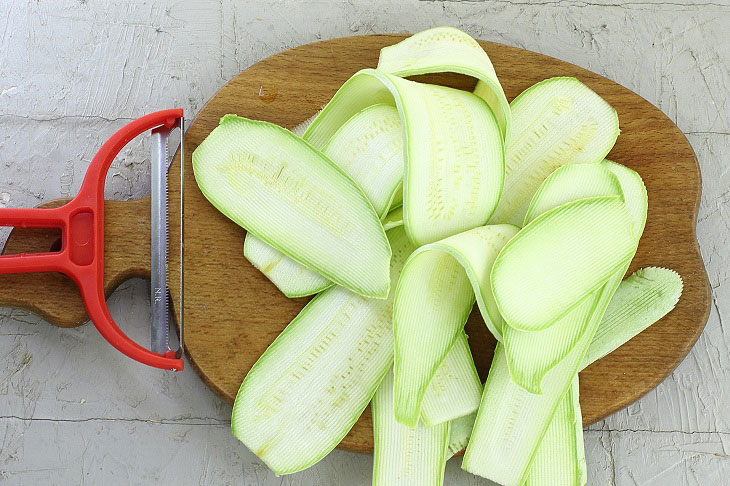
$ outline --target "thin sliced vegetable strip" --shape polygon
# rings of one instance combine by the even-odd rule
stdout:
[[[391,250],[379,219],[372,206],[358,186],[326,157],[290,132],[275,125],[229,115],[223,118],[220,125],[196,148],[192,156],[195,178],[203,194],[215,207],[232,220],[291,258],[357,293],[367,296],[386,298],[390,283],[388,270]],[[292,239],[292,234],[301,235]]]
[[[580,367],[581,370],[610,353],[662,318],[674,308],[680,297],[683,285],[681,277],[672,270],[656,267],[649,267],[641,269],[622,281],[608,306]],[[476,415],[476,414],[452,421],[450,449],[454,455],[467,446]]]
[[[454,72],[477,78],[478,83],[473,93],[484,99],[495,115],[503,137],[508,139],[511,114],[509,105],[490,59],[479,43],[467,34],[453,27],[436,27],[415,34],[396,44],[381,49],[378,65],[378,69],[402,77],[423,74],[443,72]]]
[[[402,202],[403,155],[402,127],[398,113],[393,104],[374,104],[355,114],[340,127],[327,142],[318,148],[359,186],[381,218],[385,217],[391,206]],[[294,298],[315,294],[331,286],[332,282],[315,271],[300,264],[265,243],[251,234],[247,234],[244,246],[244,256],[273,282],[287,297]],[[304,132],[315,117],[294,128],[300,133]]]
[[[491,224],[501,223],[522,224],[526,211],[535,192],[543,181],[558,167],[571,163],[589,163],[601,161],[612,148],[619,134],[618,118],[615,110],[603,99],[575,78],[559,77],[544,80],[530,87],[511,102],[512,123],[505,156],[505,177],[503,195],[490,221]]]
[[[415,427],[407,427],[394,420],[393,385],[393,373],[389,372],[378,389],[372,401],[374,440],[373,486],[421,486],[430,485],[439,486],[443,484],[444,470],[450,433],[450,421],[429,427],[420,423]]]
[[[540,383],[545,374],[561,360],[571,350],[585,330],[595,304],[595,293],[579,302],[577,307],[556,322],[545,329],[534,331],[522,331],[506,325],[503,334],[506,354],[512,378],[515,382],[533,393],[540,393]],[[542,184],[533,198],[526,216],[525,225],[547,211],[579,199],[616,196],[623,199],[622,188],[616,176],[601,164],[572,164],[561,167],[551,174]]]
[[[498,327],[491,322],[493,316],[498,317],[488,283],[488,276],[493,262],[502,246],[517,232],[517,228],[510,225],[497,225],[477,228],[419,248],[411,257],[405,266],[397,287],[394,305],[395,369],[395,405],[396,419],[405,425],[416,426],[421,412],[421,405],[428,386],[439,365],[446,356],[461,331],[473,305],[476,291],[478,296],[477,300],[483,317],[491,329]]]
[[[633,256],[633,251],[623,265],[603,286],[587,328],[578,342],[565,358],[546,374],[542,382],[542,395],[533,394],[511,381],[503,347],[498,345],[484,392],[472,436],[461,467],[466,470],[505,485],[521,485],[525,479],[531,461],[559,403],[577,373],[605,311]],[[618,177],[625,199],[626,213],[631,217],[628,224],[634,239],[634,253],[645,224],[647,201],[641,178],[633,171],[624,167],[613,167],[614,173],[621,171],[623,177]],[[565,206],[546,212],[558,211]]]
[[[564,316],[584,298],[599,288],[620,268],[633,257],[636,244],[622,197],[612,196],[578,200],[547,211],[534,220],[506,245],[495,262],[491,277],[495,300],[504,319],[511,327],[526,331],[545,329]],[[529,305],[525,304],[524,296],[529,296]]]
[[[332,286],[332,282],[315,271],[297,262],[256,237],[252,233],[247,233],[244,242],[244,256],[252,265],[260,271],[288,298],[298,298],[318,293]]]
[[[421,419],[426,426],[432,426],[452,420],[473,413],[478,409],[481,397],[482,387],[469,347],[467,335],[462,332],[436,371],[427,389],[421,408]]]
[[[584,368],[613,351],[624,343],[656,322],[672,310],[680,298],[683,288],[682,278],[675,271],[658,267],[647,267],[637,271],[623,281],[612,298],[601,323],[585,356],[581,368]]]
[[[670,312],[677,303],[682,291],[682,278],[675,272],[666,268],[648,267],[637,271],[622,282],[610,302],[585,356],[580,369],[583,369],[616,349]],[[559,408],[539,447],[529,472],[527,486],[563,484],[556,480],[556,467],[545,459],[553,455],[550,451],[558,448],[566,452],[565,443],[560,443],[554,433],[554,422],[560,419],[561,408],[565,414],[575,417],[576,440],[567,443],[576,448],[571,453],[571,457],[565,457],[566,464],[572,464],[580,473],[575,484],[582,485],[586,484],[585,473],[585,455],[582,442],[583,434],[577,391],[575,383],[571,388],[573,411],[565,411],[564,403]]]
[[[583,438],[582,418],[580,410],[578,378],[576,375],[570,388],[561,401],[549,426],[534,458],[525,482],[524,486],[585,486],[587,479],[586,465]]]
[[[409,237],[415,244],[422,245],[485,224],[498,202],[503,181],[504,161],[503,142],[495,119],[485,102],[471,93],[444,87],[413,82],[374,69],[366,69],[357,73],[344,84],[307,130],[304,137],[315,146],[326,143],[340,125],[354,114],[374,103],[394,103],[398,109],[404,130],[405,166],[403,195],[404,221]]]
[[[315,297],[273,342],[248,373],[237,395],[232,414],[232,429],[235,436],[241,441],[277,474],[288,474],[302,470],[317,462],[334,448],[348,432],[367,405],[392,363],[393,355],[392,324],[392,294],[385,300],[364,298],[336,285]],[[394,251],[389,275],[396,281],[406,259],[413,249],[401,227],[387,232]]]

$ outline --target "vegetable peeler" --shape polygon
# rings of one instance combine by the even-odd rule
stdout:
[[[175,350],[171,349],[169,340],[172,317],[170,311],[167,281],[168,243],[167,177],[169,167],[168,140],[172,131],[179,128],[181,136],[180,151],[184,161],[184,122],[182,109],[170,109],[149,114],[133,121],[121,128],[106,141],[91,161],[77,196],[62,206],[54,208],[0,208],[0,226],[24,228],[58,228],[61,232],[61,247],[59,251],[0,256],[0,274],[44,272],[60,272],[71,278],[79,288],[88,316],[105,339],[120,352],[141,363],[158,368],[178,371],[183,370],[183,278],[182,257],[183,193],[181,187],[180,202],[180,276],[179,347]],[[104,190],[106,174],[114,158],[133,139],[147,131],[151,131],[152,141],[151,166],[151,300],[152,313],[150,350],[141,346],[128,337],[115,323],[106,304],[104,284]],[[181,163],[181,182],[185,172]]]

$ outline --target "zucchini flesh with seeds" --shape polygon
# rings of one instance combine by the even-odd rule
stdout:
[[[389,372],[376,392],[371,405],[373,417],[374,441],[373,486],[409,486],[442,485],[450,431],[450,421],[429,427],[420,423],[415,427],[408,427],[397,422],[394,418],[393,385],[393,373]]]
[[[545,329],[537,331],[522,331],[506,325],[503,332],[505,351],[513,381],[534,393],[540,393],[540,383],[545,374],[561,360],[574,346],[584,331],[595,304],[595,299],[591,297],[582,300],[576,308]],[[561,167],[551,174],[539,188],[532,201],[525,220],[525,226],[542,214],[552,209],[579,199],[616,196],[623,198],[622,188],[616,176],[601,164],[572,164]]]
[[[364,296],[383,298],[387,297],[390,283],[389,266],[391,250],[378,216],[360,188],[325,156],[288,131],[273,124],[227,115],[193,153],[193,167],[196,180],[202,193],[218,210],[251,233],[301,264],[317,271],[332,281]]]
[[[328,142],[321,147],[323,154],[328,157],[360,187],[380,217],[385,217],[391,206],[402,203],[403,154],[402,130],[398,111],[391,104],[374,104],[357,113],[338,129]],[[288,297],[292,298],[305,296],[320,292],[332,284],[327,278],[289,258],[252,235],[247,235],[244,247],[244,254],[249,261],[264,274]],[[311,124],[312,119],[297,127],[298,132],[305,131],[301,126]]]
[[[471,93],[445,87],[418,83],[393,76],[378,70],[366,69],[357,73],[344,84],[303,135],[314,147],[327,142],[340,125],[354,114],[375,103],[395,103],[403,126],[405,165],[403,189],[404,223],[410,239],[414,244],[421,245],[485,224],[491,215],[500,197],[503,180],[504,162],[503,141],[495,118],[484,101]]]
[[[467,34],[452,27],[437,27],[417,33],[398,43],[381,49],[378,65],[378,69],[401,77],[440,72],[453,72],[477,78],[478,82],[474,93],[485,101],[495,115],[503,137],[508,138],[511,114],[509,105],[490,59],[479,43]]]
[[[622,281],[608,306],[580,367],[581,370],[610,353],[634,337],[670,312],[679,300],[683,287],[681,277],[673,270],[657,267],[647,267],[639,270]],[[466,448],[476,417],[476,413],[452,421],[449,449],[451,456]],[[544,447],[564,447],[563,443],[549,439],[550,429],[541,442],[537,454],[549,455],[553,453],[541,451]],[[543,473],[535,473],[531,470],[530,477],[534,485],[537,477],[550,477]],[[542,467],[533,462],[531,469]],[[561,482],[542,483],[551,486]],[[582,453],[578,445],[576,454]],[[582,425],[579,430],[582,439]],[[575,410],[570,414],[576,414]]]
[[[621,267],[633,257],[635,243],[626,209],[621,197],[611,196],[578,200],[547,211],[521,230],[502,250],[494,264],[491,279],[494,296],[502,316],[511,327],[525,331],[535,331],[547,328],[565,315],[583,299],[599,288]],[[529,296],[530,304],[525,306],[525,295]]]
[[[478,409],[481,397],[482,387],[469,347],[467,335],[462,332],[438,368],[429,384],[423,400],[421,411],[421,419],[425,425],[429,427],[459,418],[472,413]]]
[[[542,81],[527,89],[511,102],[512,123],[505,156],[505,175],[503,195],[489,223],[502,223],[521,224],[533,195],[545,178],[557,168],[568,163],[589,163],[601,161],[612,148],[619,134],[619,125],[616,111],[603,99],[575,78],[557,77]]]
[[[313,465],[333,449],[347,433],[364,410],[392,363],[393,355],[392,324],[392,292],[388,299],[367,299],[336,285],[316,296],[275,340],[254,365],[245,378],[237,395],[232,414],[232,433],[278,475],[293,473]],[[396,281],[407,256],[414,250],[401,227],[388,232],[393,251],[390,275]]]
[[[622,186],[625,207],[634,241],[634,249],[619,270],[606,282],[596,298],[595,309],[581,338],[569,353],[545,375],[541,387],[542,395],[533,394],[511,381],[507,362],[502,345],[498,344],[484,391],[474,429],[462,463],[463,469],[507,486],[520,486],[525,479],[531,461],[549,425],[555,410],[577,373],[610,300],[618,287],[638,244],[645,223],[647,202],[646,191],[639,175],[627,168],[616,165],[612,171],[621,173],[618,179]],[[545,214],[558,210],[569,205],[564,205]]]
[[[405,265],[397,286],[394,302],[395,374],[395,412],[397,421],[409,426],[416,426],[420,415],[423,397],[434,374],[462,330],[473,305],[476,291],[482,316],[492,329],[496,326],[489,321],[497,314],[488,283],[488,276],[493,262],[502,246],[517,232],[517,228],[510,225],[496,225],[476,228],[431,244],[423,246],[416,250]]]

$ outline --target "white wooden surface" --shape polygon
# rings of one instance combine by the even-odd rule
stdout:
[[[474,1],[402,1],[192,0],[147,0],[128,5],[98,0],[0,0],[0,206],[23,207],[75,194],[91,157],[105,138],[129,119],[159,109],[182,105],[191,116],[228,79],[251,64],[280,50],[321,39],[370,33],[412,32],[443,24],[459,27],[480,38],[519,46],[576,63],[633,89],[666,112],[686,134],[698,155],[703,170],[704,192],[698,234],[713,288],[714,307],[706,330],[688,358],[664,383],[640,401],[585,432],[590,485],[718,485],[730,483],[730,254],[728,247],[730,223],[730,1],[689,2],[650,0],[549,0],[533,4],[520,0]],[[90,324],[77,329],[58,329],[25,312],[0,308],[0,484],[151,484],[163,481],[181,484],[310,485],[370,485],[371,457],[336,451],[309,471],[278,479],[229,434],[229,409],[206,388],[192,371],[172,375],[138,366],[110,348]],[[114,164],[107,182],[107,196],[119,199],[139,197],[149,191],[147,150],[137,143]],[[119,324],[142,342],[147,337],[148,302],[146,282],[132,280],[111,296],[110,307]],[[460,471],[458,459],[448,464],[446,485],[488,484]]]

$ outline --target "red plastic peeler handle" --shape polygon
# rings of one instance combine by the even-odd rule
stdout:
[[[0,226],[47,228],[59,228],[62,233],[62,247],[59,252],[0,256],[0,274],[40,272],[61,272],[72,278],[80,289],[89,317],[104,338],[114,347],[131,358],[146,365],[169,370],[183,370],[184,362],[171,351],[161,354],[150,351],[131,340],[116,324],[109,313],[104,292],[104,190],[106,174],[116,155],[133,139],[144,132],[160,126],[172,128],[183,115],[183,109],[171,109],[150,114],[133,121],[121,128],[104,143],[91,162],[77,196],[63,207],[49,209],[0,209]]]

